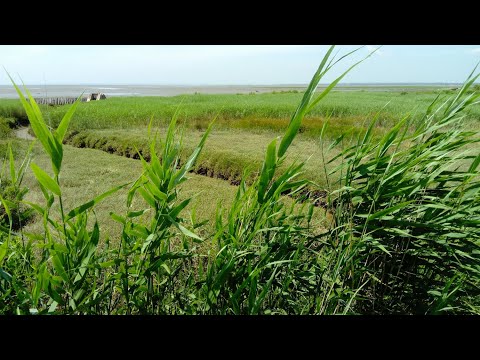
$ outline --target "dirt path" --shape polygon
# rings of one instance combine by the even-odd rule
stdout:
[[[22,128],[18,128],[15,132],[16,137],[21,139],[28,140],[34,140],[35,138],[28,133],[28,127],[20,127]]]

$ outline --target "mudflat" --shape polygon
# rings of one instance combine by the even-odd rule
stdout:
[[[34,97],[76,97],[83,93],[92,93],[103,92],[107,97],[118,96],[173,96],[185,94],[203,93],[204,94],[225,94],[248,93],[254,92],[259,93],[278,91],[305,91],[307,84],[264,85],[110,85],[26,85]],[[457,84],[338,84],[336,90],[337,91],[429,91],[437,89],[452,88],[457,87]],[[12,85],[0,85],[0,98],[17,98],[17,95]],[[322,89],[327,85],[319,85],[318,90]]]

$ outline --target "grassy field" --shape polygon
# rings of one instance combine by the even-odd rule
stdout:
[[[175,111],[180,106],[179,121],[184,121],[191,126],[204,128],[218,114],[220,126],[250,129],[260,128],[275,129],[280,132],[284,130],[285,122],[280,127],[270,122],[279,119],[288,121],[302,97],[302,93],[252,94],[250,95],[189,95],[170,97],[112,98],[107,101],[80,104],[72,130],[113,128],[120,129],[147,125],[152,116],[161,123],[167,124]],[[334,92],[328,97],[305,118],[320,118],[330,115],[343,121],[346,125],[363,120],[382,110],[381,122],[390,125],[389,120],[395,120],[409,113],[422,112],[435,99],[436,93],[406,93],[406,94],[386,92]],[[57,124],[65,110],[58,108],[48,113],[53,125]],[[469,117],[480,120],[480,108],[476,107],[469,110]],[[241,122],[230,121],[241,119]],[[307,120],[304,125],[308,127]]]
[[[158,124],[167,124],[178,107],[179,109],[179,123],[184,122],[189,126],[205,129],[207,124],[218,114],[217,127],[240,128],[251,130],[260,129],[275,130],[281,133],[301,98],[303,94],[286,92],[245,95],[220,94],[216,95],[204,94],[186,95],[170,97],[113,97],[101,102],[80,103],[70,130],[99,129],[123,129],[142,126],[147,126],[152,116]],[[329,115],[333,117],[332,123],[346,126],[367,120],[380,111],[380,123],[389,126],[396,120],[408,114],[421,114],[438,94],[449,95],[448,91],[426,92],[382,92],[352,91],[350,92],[333,92],[306,116],[305,128],[319,130],[322,125],[315,125],[315,121],[308,122],[310,118],[320,120]],[[0,117],[26,117],[23,109],[17,101],[9,99],[0,99]],[[65,107],[45,107],[43,109],[48,125],[57,126],[65,111]],[[467,110],[467,117],[476,120],[480,120],[480,108],[477,106]],[[277,120],[281,121],[279,126]]]
[[[193,169],[196,173],[227,180],[233,184],[238,184],[245,169],[252,170],[249,180],[258,175],[263,159],[264,152],[273,134],[269,132],[250,132],[246,130],[219,130],[213,129],[202,153]],[[140,150],[143,155],[148,157],[148,141],[145,128],[134,128],[127,130],[102,130],[84,131],[74,135],[67,139],[67,143],[80,148],[84,147],[98,149],[111,153],[132,158],[139,158],[136,149]],[[284,168],[294,160],[306,162],[305,167],[305,176],[309,179],[323,185],[325,180],[320,142],[308,137],[299,137],[298,141],[293,144],[287,162],[281,167]],[[187,156],[194,148],[203,134],[202,130],[185,129],[183,133],[183,149],[181,158],[184,162]],[[336,152],[332,151],[325,155],[328,161]],[[157,128],[158,134],[165,134],[165,128]]]
[[[166,132],[166,125],[175,111],[179,110],[179,121],[184,127],[182,160],[193,149],[211,120],[218,116],[209,139],[193,170],[197,173],[226,180],[233,184],[238,184],[245,168],[253,170],[249,178],[255,177],[260,169],[265,149],[273,136],[280,136],[288,124],[291,115],[302,95],[297,93],[274,93],[270,94],[234,95],[190,95],[170,97],[114,98],[103,101],[80,104],[70,125],[70,130],[65,142],[76,147],[98,149],[126,157],[137,158],[136,147],[148,155],[147,125],[153,116],[154,129],[161,135]],[[409,93],[402,95],[390,92],[357,92],[334,92],[327,97],[325,103],[315,109],[304,119],[297,139],[292,145],[288,160],[305,161],[305,177],[321,185],[326,186],[319,136],[325,121],[325,114],[332,114],[326,131],[325,157],[327,161],[339,152],[326,150],[329,144],[337,137],[344,134],[346,143],[366,130],[369,120],[388,103],[387,107],[382,111],[374,131],[379,136],[415,107],[422,108],[436,96],[433,92]],[[0,112],[3,116],[22,120],[26,116],[18,101],[2,99],[0,103]],[[68,107],[64,106],[54,107],[41,107],[47,123],[55,127]],[[476,112],[472,112],[471,122],[477,123]]]
[[[477,77],[472,76],[458,92],[444,91],[441,99],[434,102],[436,92],[332,92],[316,106],[316,91],[328,53],[304,94],[297,92],[242,95],[194,95],[170,97],[116,98],[71,107],[37,107],[33,101],[0,100],[0,150],[5,154],[0,181],[0,313],[16,314],[407,314],[480,314],[480,167],[479,142],[480,108],[471,86]],[[15,128],[29,123],[37,139],[29,149],[31,141],[14,139]],[[322,206],[303,196],[308,189],[322,194]]]
[[[184,142],[184,155],[190,152],[212,119],[218,117],[205,149],[193,170],[197,173],[228,180],[237,185],[245,168],[252,168],[251,179],[255,176],[263,160],[264,150],[272,136],[280,136],[288,125],[289,119],[301,97],[301,93],[287,92],[280,93],[221,95],[200,94],[169,97],[132,97],[112,98],[102,101],[79,104],[66,141],[72,146],[93,148],[128,157],[137,157],[135,147],[148,154],[147,127],[151,119],[155,128],[161,134],[166,131],[166,127],[174,112],[178,109],[178,123],[185,127]],[[408,114],[417,119],[438,94],[448,96],[451,90],[414,92],[368,91],[333,92],[304,118],[297,139],[288,158],[303,161],[309,159],[305,167],[305,177],[321,185],[326,186],[319,137],[327,117],[329,124],[325,132],[324,148],[328,147],[329,143],[343,134],[347,143],[366,131],[368,124],[374,117],[379,117],[373,131],[378,138]],[[0,99],[0,116],[22,119],[26,116],[18,101]],[[46,123],[53,127],[57,126],[67,107],[63,106],[53,107],[43,106]],[[466,111],[465,127],[473,130],[480,125],[480,105],[475,105]],[[338,154],[334,150],[324,154],[326,160]]]
[[[148,154],[146,134],[147,125],[153,116],[153,125],[160,134],[165,133],[166,125],[176,109],[179,110],[179,121],[185,128],[183,143],[185,155],[191,151],[212,119],[218,116],[213,130],[202,154],[194,168],[197,173],[228,180],[234,184],[238,183],[245,168],[252,168],[251,179],[257,174],[263,160],[264,151],[272,136],[280,136],[288,125],[289,118],[302,95],[294,93],[238,95],[190,95],[167,98],[114,98],[91,104],[80,104],[77,117],[72,122],[72,133],[67,136],[67,143],[74,146],[94,148],[129,157],[137,157],[136,148]],[[326,148],[335,139],[343,135],[347,144],[366,131],[369,121],[378,115],[377,122],[373,131],[377,139],[408,114],[416,119],[437,95],[433,92],[413,92],[403,93],[358,91],[354,92],[336,92],[329,95],[324,102],[305,117],[299,130],[299,134],[289,153],[289,160],[306,161],[304,177],[322,186],[326,186],[323,160],[328,161],[339,153],[335,150],[326,152]],[[480,123],[480,106],[476,105],[467,111],[466,128],[475,129]],[[324,152],[323,157],[319,139],[327,114],[331,115],[324,136]],[[47,110],[52,123],[58,123],[62,109]],[[330,168],[339,164],[333,163]]]
[[[110,155],[102,151],[90,149],[81,149],[70,146],[64,146],[64,153],[65,166],[61,180],[65,208],[70,209],[80,205],[116,186],[130,182],[142,172],[142,166],[140,161],[123,157]],[[223,206],[229,207],[235,194],[236,187],[223,180],[194,174],[190,174],[188,180],[181,187],[179,191],[179,201],[192,197],[192,201],[185,209],[187,218],[191,217],[193,208],[198,222],[208,221],[205,228],[199,229],[199,234],[206,237],[211,233],[217,206],[220,202]],[[101,226],[102,242],[109,238],[115,243],[119,242],[121,231],[121,225],[110,217],[111,211],[122,215],[127,209],[126,205],[127,189],[122,189],[115,196],[106,199],[96,207],[96,216]],[[24,200],[36,203],[41,202],[43,196],[33,173],[28,171],[25,176],[24,183],[30,190]],[[43,168],[48,168],[50,159],[41,149],[40,144],[35,144],[33,161]],[[41,218],[36,216],[23,228],[27,232],[40,232],[42,225]],[[324,213],[323,209],[316,209],[317,215],[314,226],[321,228],[325,223]],[[27,147],[27,141],[17,140],[16,146],[24,151]],[[140,198],[136,196],[134,205],[146,203]],[[53,211],[58,211],[58,203],[53,207]],[[22,150],[19,155],[21,158]]]

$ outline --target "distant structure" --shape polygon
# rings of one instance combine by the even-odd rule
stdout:
[[[101,100],[106,99],[106,95],[103,93],[91,93],[86,99],[85,101],[87,102],[97,100]]]
[[[56,106],[70,104],[72,104],[78,99],[74,97],[49,97],[47,98],[35,98],[35,101],[39,104],[52,106]],[[106,95],[103,93],[91,93],[90,95],[82,97],[81,101],[86,102],[106,99]]]

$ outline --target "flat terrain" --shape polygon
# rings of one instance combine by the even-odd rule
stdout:
[[[28,117],[17,99],[0,99],[0,154],[5,154],[1,175],[0,242],[0,313],[105,314],[437,314],[441,313],[480,314],[479,249],[479,150],[480,106],[476,103],[456,119],[469,97],[459,96],[426,121],[423,115],[435,97],[445,100],[455,95],[452,89],[382,87],[345,89],[332,93],[301,121],[297,115],[290,121],[302,97],[301,88],[266,92],[262,89],[245,93],[232,86],[228,94],[193,93],[176,96],[125,96],[105,85],[103,89],[119,93],[104,100],[79,104],[68,128],[59,125],[70,106],[40,106],[42,115],[33,106],[30,120],[42,142],[33,139]],[[29,145],[34,164],[26,172],[19,186],[17,172]],[[212,129],[194,165],[191,155],[198,151],[208,129]],[[113,188],[119,190],[102,200],[98,198]],[[23,198],[37,211],[32,218]],[[131,198],[128,191],[135,182],[137,191]],[[309,106],[303,101],[299,114]]]
[[[64,149],[64,166],[60,180],[62,187],[66,209],[71,209],[82,204],[116,186],[131,183],[141,174],[142,170],[140,161],[112,155],[98,150],[88,149],[79,149],[67,145]],[[187,210],[188,212],[194,207],[198,208],[198,221],[214,218],[217,203],[221,201],[225,206],[229,205],[234,195],[235,187],[222,180],[191,174],[189,180],[183,184],[180,198],[198,194]],[[110,217],[109,212],[123,214],[126,210],[126,196],[129,186],[112,196],[107,198],[96,207],[96,214],[105,234],[117,240],[122,227]],[[25,185],[31,189],[25,200],[37,203],[42,203],[44,199],[32,172],[28,172],[25,178]],[[44,169],[50,169],[50,160],[39,147],[35,154],[33,161]],[[41,224],[36,221],[26,227],[26,231],[34,231],[41,228]],[[136,204],[140,206],[144,204],[138,200]]]
[[[302,97],[302,92],[279,92],[259,94],[200,94],[165,97],[158,96],[111,98],[105,100],[79,104],[75,117],[71,124],[71,130],[96,129],[104,129],[108,128],[121,129],[143,126],[147,126],[152,116],[156,124],[167,124],[177,110],[179,122],[183,122],[190,127],[203,128],[217,116],[217,128],[245,128],[249,130],[263,129],[276,130],[281,134]],[[452,95],[450,91],[434,92],[376,92],[358,91],[356,92],[335,92],[330,94],[316,107],[310,112],[306,119],[320,119],[332,116],[332,126],[358,126],[378,115],[380,124],[390,125],[408,114],[418,118],[424,113],[431,102],[440,94],[442,99]],[[65,113],[66,107],[45,107],[46,118],[54,127]],[[0,114],[11,112],[17,103],[13,100],[3,100],[0,104]],[[468,119],[480,120],[480,107],[476,106],[467,112]],[[285,121],[280,126],[277,125],[277,120]]]
[[[303,91],[307,88],[305,84],[263,85],[213,85],[209,86],[195,85],[117,85],[107,84],[63,85],[45,85],[38,84],[34,85],[27,85],[32,94],[36,97],[77,96],[83,92],[87,93],[92,92],[102,92],[109,96],[172,96],[184,94],[192,94],[196,93],[211,94],[262,93],[276,91]],[[337,90],[344,91],[428,91],[442,89],[448,89],[458,87],[458,84],[343,84],[339,84]],[[0,85],[0,98],[17,98],[17,95],[12,85]],[[321,84],[318,88],[322,89],[326,86]]]
[[[142,173],[142,167],[140,161],[120,156],[111,155],[103,151],[84,148],[77,148],[66,145],[64,149],[64,165],[60,179],[65,209],[70,210],[117,186],[124,184],[131,184]],[[225,208],[229,207],[235,194],[237,187],[224,180],[189,173],[188,180],[182,184],[179,196],[179,202],[188,197],[194,198],[186,209],[186,216],[188,220],[194,210],[197,223],[208,220],[207,225],[199,229],[198,233],[202,236],[208,237],[212,231],[212,221],[215,217],[217,206],[220,205]],[[127,192],[130,186],[126,187],[97,205],[95,213],[101,227],[101,233],[104,241],[107,237],[117,242],[121,231],[121,225],[110,217],[111,212],[123,215],[126,211],[126,200]],[[35,203],[42,203],[44,199],[37,182],[32,172],[28,171],[24,180],[24,185],[31,189],[24,200]],[[34,150],[33,161],[42,168],[51,169],[50,160],[37,143]],[[41,218],[37,215],[31,223],[26,226],[24,230],[28,232],[37,232],[42,230]],[[314,211],[319,216],[312,222],[317,228],[321,228],[325,220],[324,210],[319,208]],[[133,206],[138,209],[146,207],[145,202],[136,196]],[[53,213],[57,213],[58,203],[53,206]],[[26,148],[26,141],[22,141],[21,146]]]
[[[216,122],[189,180],[183,184],[181,196],[197,195],[186,211],[196,208],[197,221],[209,220],[210,224],[200,233],[207,234],[215,215],[218,202],[228,207],[245,170],[249,171],[248,178],[253,179],[260,171],[266,147],[273,138],[282,134],[302,94],[290,89],[286,92],[239,94],[199,94],[165,97],[115,97],[93,103],[80,103],[70,126],[66,141],[64,166],[61,181],[65,190],[66,209],[77,206],[117,185],[134,181],[141,174],[141,164],[138,160],[137,149],[148,149],[147,126],[152,118],[152,132],[163,138],[170,119],[177,110],[182,133],[183,160],[195,148],[209,123],[216,116]],[[304,120],[300,133],[291,146],[286,163],[280,167],[284,169],[294,161],[305,161],[303,176],[312,182],[309,188],[319,190],[326,188],[325,173],[337,166],[339,161],[328,164],[342,146],[328,149],[335,138],[345,134],[344,147],[364,132],[368,122],[375,116],[379,116],[374,132],[378,137],[407,114],[419,117],[439,92],[430,88],[409,87],[407,92],[394,87],[377,89],[355,88],[359,91],[338,91],[331,94]],[[105,234],[116,240],[122,227],[110,218],[110,212],[121,213],[125,211],[126,190],[123,190],[98,205],[96,212]],[[0,116],[7,118],[22,118],[22,110],[17,99],[0,99]],[[69,106],[50,107],[42,106],[46,121],[54,128]],[[24,182],[30,189],[26,200],[41,203],[43,198],[32,173],[28,171]],[[474,129],[480,125],[480,105],[469,111],[466,121],[467,127]],[[34,161],[43,168],[49,168],[48,158],[37,145]],[[27,144],[31,136],[23,126],[15,134]],[[327,118],[329,122],[323,141],[320,141],[320,132]],[[321,227],[325,219],[322,211],[318,209],[317,227]],[[37,221],[27,226],[26,231],[41,229]],[[448,97],[450,92],[442,90],[442,96]]]

